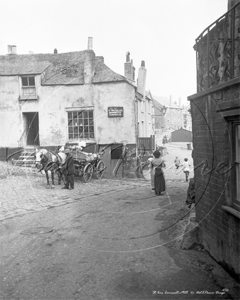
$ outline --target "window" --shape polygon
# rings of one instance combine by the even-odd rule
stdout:
[[[22,77],[22,87],[35,87],[35,78],[33,77]]]
[[[35,77],[33,76],[23,76],[25,77],[21,77],[22,81],[22,97],[25,97],[36,96],[35,79]]]
[[[94,137],[94,127],[93,114],[93,110],[82,110],[84,111],[80,111],[68,112],[68,134],[69,140],[89,139],[93,139]]]
[[[115,144],[111,146],[111,159],[120,159],[122,157],[123,149],[123,145],[121,144]]]

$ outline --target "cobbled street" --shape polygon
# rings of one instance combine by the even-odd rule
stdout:
[[[188,222],[189,213],[184,206],[188,186],[182,174],[176,174],[170,168],[166,173],[168,192],[163,196],[155,196],[148,180],[138,179],[92,179],[87,185],[76,179],[75,190],[63,190],[57,184],[54,189],[46,189],[46,180],[44,175],[27,172],[24,176],[20,171],[16,171],[5,178],[0,179],[1,201],[0,243],[1,247],[1,287],[0,299],[35,299],[39,300],[72,299],[101,299],[105,300],[152,299],[231,299],[213,279],[210,270],[217,269],[216,264],[202,251],[195,249],[187,251],[180,250],[179,243],[184,227]],[[166,156],[169,167],[177,150],[172,147]],[[191,157],[190,153],[183,149],[183,155]]]
[[[78,179],[76,180],[75,189],[70,191],[61,189],[62,185],[56,185],[54,189],[46,189],[46,180],[44,175],[30,175],[28,174],[21,177],[10,176],[8,179],[0,181],[1,196],[2,200],[0,214],[0,220],[2,220],[26,213],[37,211],[53,207],[62,205],[101,194],[103,195],[111,192],[132,189],[144,185],[150,185],[143,181],[139,182],[135,181],[109,180],[105,179],[97,180],[93,180],[88,183],[83,183]]]

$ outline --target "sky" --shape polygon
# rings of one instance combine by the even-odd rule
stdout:
[[[154,95],[168,98],[172,96],[173,100],[181,99],[183,104],[187,103],[187,96],[196,93],[196,55],[193,47],[196,39],[202,31],[227,11],[227,0],[84,0],[0,0],[0,55],[7,55],[7,45],[17,45],[17,54],[28,54],[30,50],[36,53],[53,53],[54,48],[57,48],[59,53],[87,50],[88,37],[93,37],[93,50],[97,56],[103,56],[106,65],[119,74],[124,75],[124,63],[126,59],[126,52],[130,51],[130,56],[136,69],[136,75],[143,59],[147,70],[147,78],[146,87]]]

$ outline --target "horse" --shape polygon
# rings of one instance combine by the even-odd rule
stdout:
[[[51,151],[49,151],[45,149],[36,149],[36,154],[35,152],[36,158],[35,164],[39,171],[45,171],[47,182],[47,188],[51,187],[52,189],[55,187],[54,180],[54,173],[58,173],[58,184],[60,185],[63,178],[60,166],[64,163],[66,158],[66,154],[62,152],[60,147],[58,154]],[[52,184],[50,185],[49,179],[51,173]]]

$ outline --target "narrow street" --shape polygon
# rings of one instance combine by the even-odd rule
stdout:
[[[214,262],[208,259],[206,254],[196,249],[186,251],[176,248],[176,241],[180,238],[187,221],[188,212],[184,207],[188,184],[172,177],[172,172],[167,178],[168,193],[163,196],[155,196],[150,187],[150,182],[143,180],[112,180],[108,179],[94,180],[87,184],[77,182],[74,191],[61,190],[58,185],[53,191],[45,188],[45,178],[34,176],[14,176],[0,180],[2,195],[2,205],[0,229],[1,233],[1,299],[54,299],[102,299],[106,300],[133,299],[230,299],[212,279],[208,269],[213,268]],[[167,157],[171,159],[176,152],[169,150]]]

